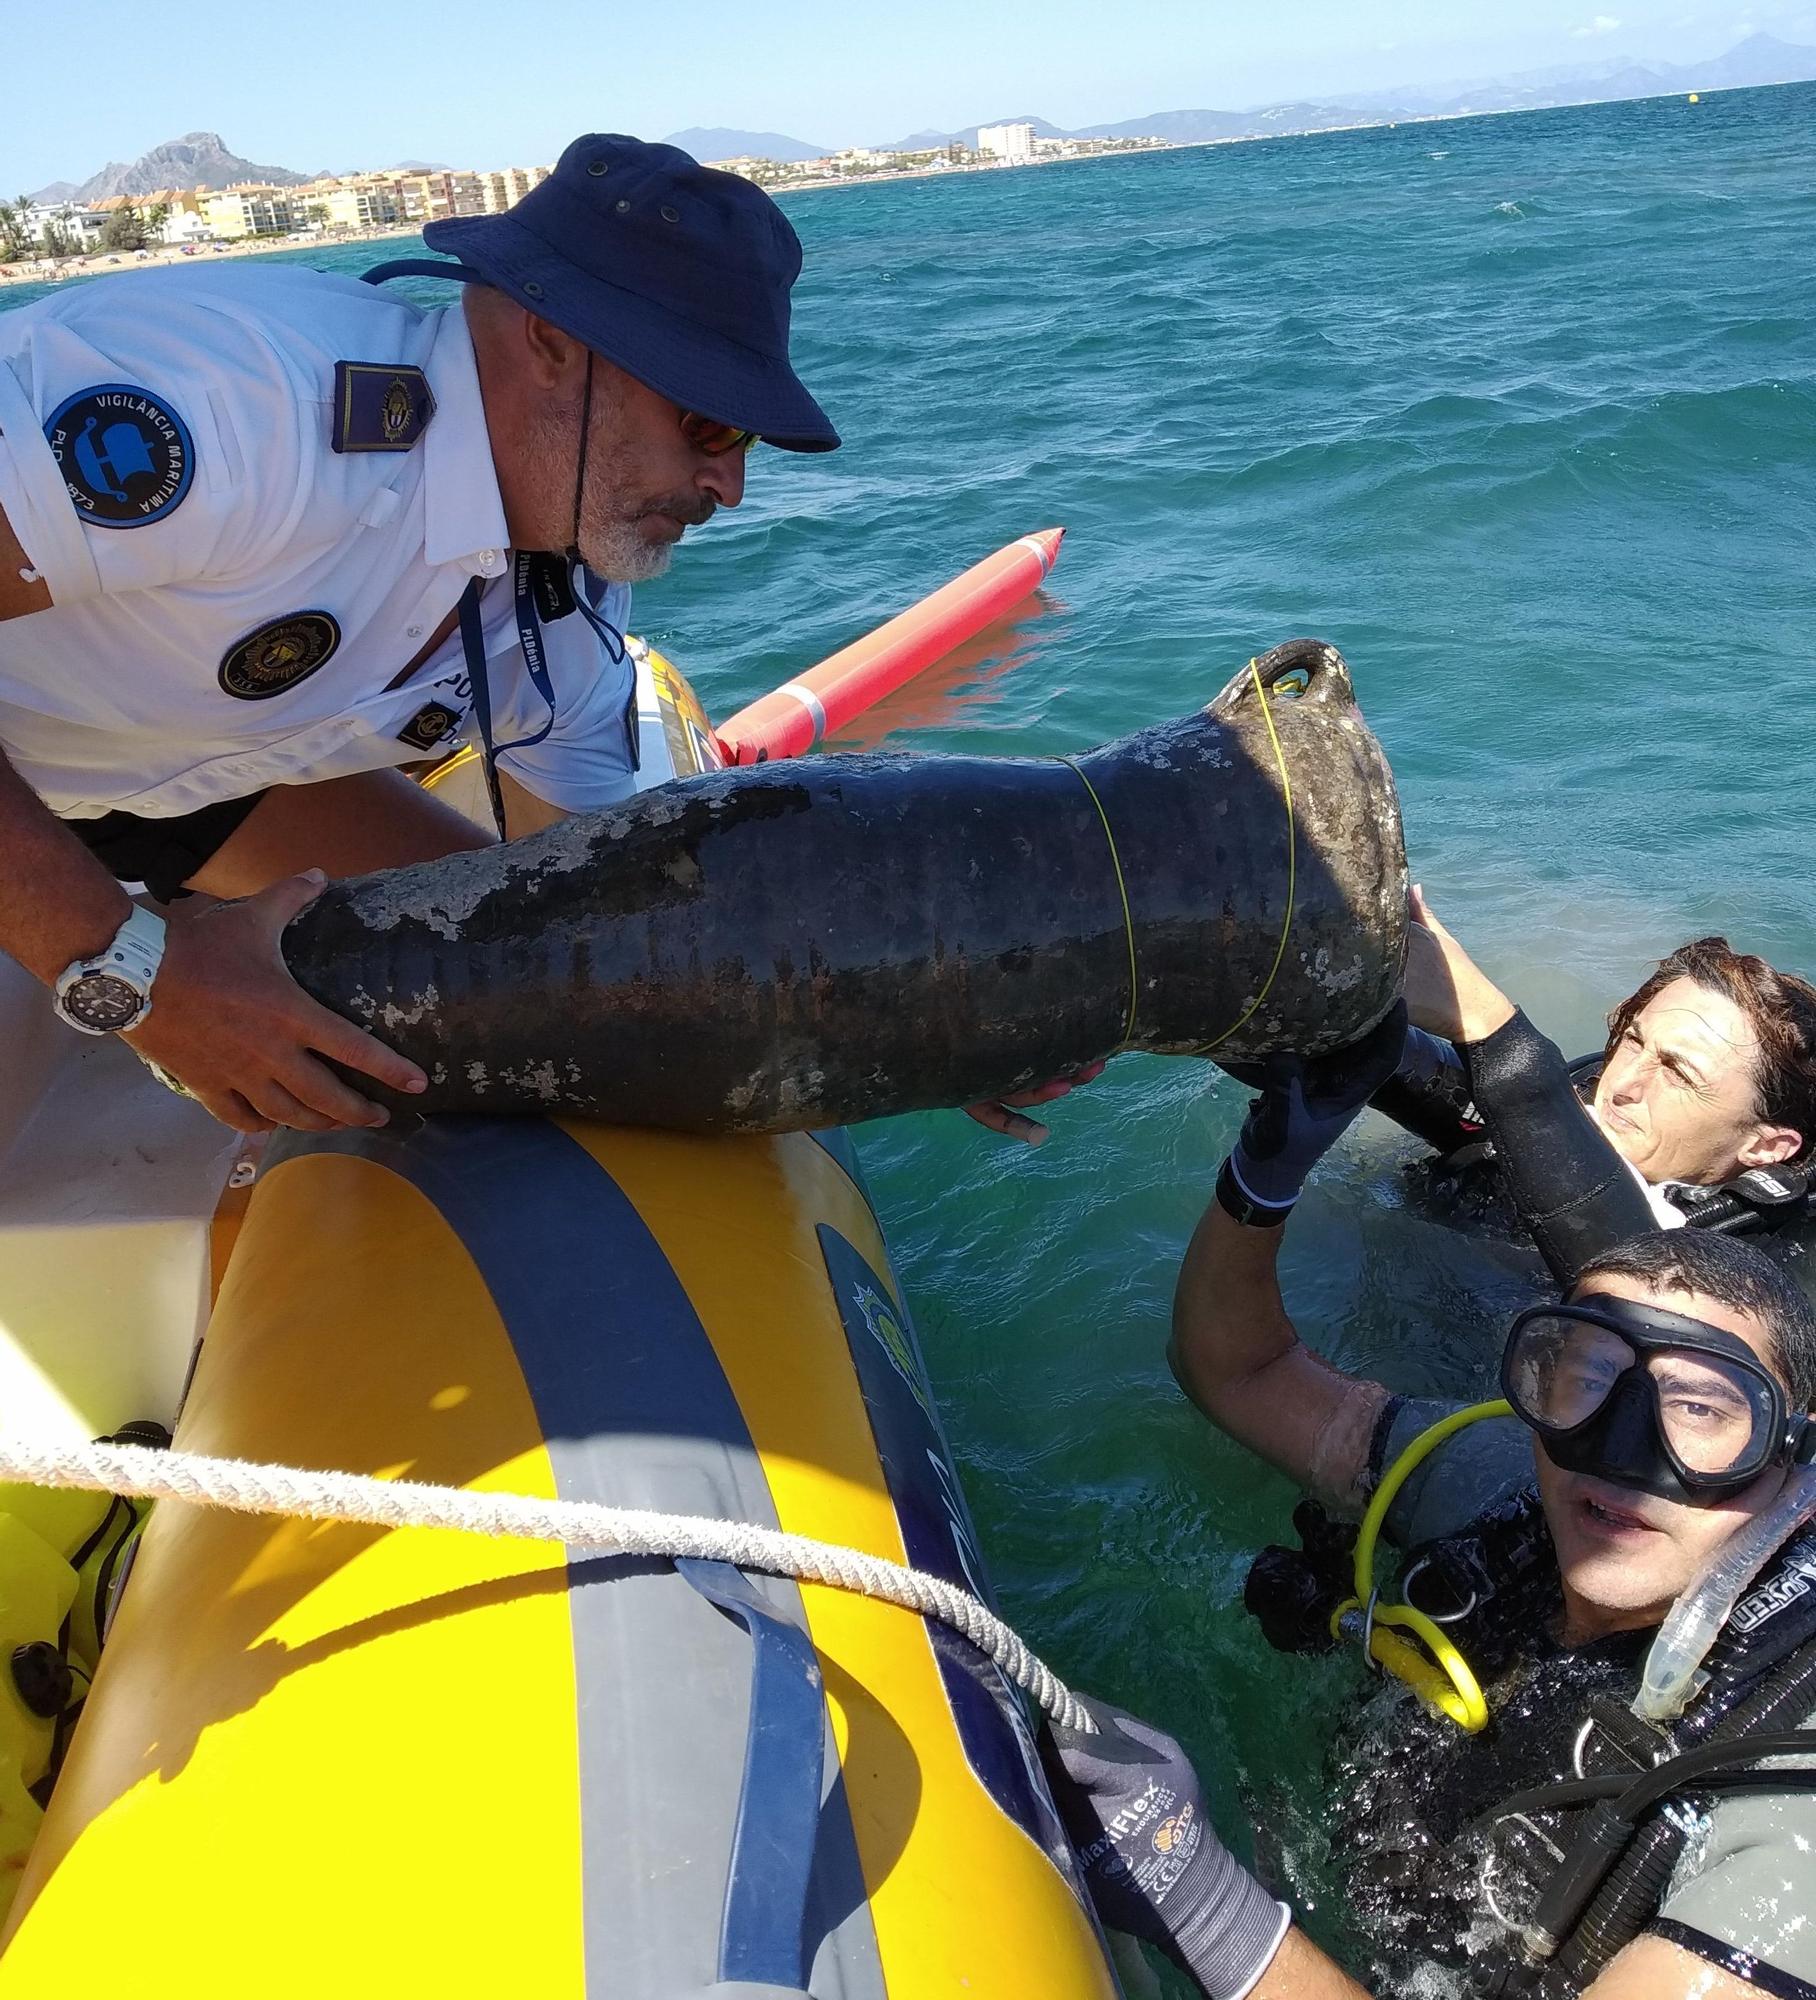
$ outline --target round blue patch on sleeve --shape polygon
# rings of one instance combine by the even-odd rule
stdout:
[[[146,525],[171,513],[187,494],[193,479],[194,453],[188,426],[168,403],[133,385],[105,384],[85,389],[61,403],[45,425],[45,434],[78,514],[96,526],[119,529]]]

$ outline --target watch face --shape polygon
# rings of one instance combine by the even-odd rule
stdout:
[[[130,982],[116,975],[104,971],[91,973],[74,982],[64,995],[63,1006],[71,1019],[95,1032],[111,1033],[131,1024],[145,1006],[142,995]]]

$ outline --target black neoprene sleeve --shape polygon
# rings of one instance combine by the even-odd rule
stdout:
[[[1518,1010],[1509,1022],[1479,1042],[1458,1045],[1469,1072],[1476,1110],[1494,1144],[1514,1208],[1558,1281],[1568,1286],[1601,1249],[1658,1227],[1646,1196],[1629,1168],[1583,1109],[1561,1052]]]

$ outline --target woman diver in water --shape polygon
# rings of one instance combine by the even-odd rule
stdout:
[[[1439,921],[1416,888],[1411,899],[1407,996],[1412,1023],[1396,1074],[1377,1093],[1374,1104],[1434,1147],[1428,1181],[1459,1218],[1478,1219],[1510,1199],[1520,1221],[1548,1202],[1549,1157],[1579,1100],[1649,1200],[1656,1223],[1799,1236],[1815,1219],[1809,1156],[1816,1139],[1816,988],[1713,935],[1684,943],[1610,1013],[1605,1050],[1568,1066]],[[1498,1146],[1493,1128],[1508,1116],[1517,1123]]]
[[[1816,1755],[1816,1691],[1816,1537],[1799,1531],[1811,1511],[1816,1318],[1799,1288],[1754,1246],[1718,1232],[1659,1230],[1626,1155],[1578,1108],[1562,1061],[1503,999],[1499,1018],[1463,1014],[1455,1022],[1517,1208],[1568,1285],[1563,1300],[1516,1316],[1501,1356],[1505,1403],[1482,1412],[1416,1402],[1336,1369],[1302,1341],[1282,1302],[1276,1268],[1285,1222],[1309,1173],[1403,1056],[1408,1036],[1398,1013],[1358,1047],[1316,1060],[1276,1059],[1243,1077],[1262,1086],[1180,1272],[1171,1359],[1184,1390],[1212,1420],[1304,1486],[1308,1550],[1261,1564],[1248,1594],[1278,1644],[1330,1644],[1334,1629],[1400,1666],[1464,1724],[1417,1722],[1410,1698],[1397,1708],[1348,1798],[1351,1900],[1372,1956],[1360,1986],[1313,1946],[1215,1840],[1184,1756],[1168,1738],[1112,1713],[1106,1736],[1056,1746],[1057,1789],[1110,1924],[1149,1936],[1189,1969],[1207,1994],[1268,2000],[1421,1990],[1626,2000],[1729,2000],[1760,1991],[1816,2000],[1816,1773],[1757,1766],[1776,1749]],[[1656,1629],[1685,1597],[1705,1606],[1711,1561],[1762,1538],[1774,1547],[1715,1611],[1729,1614],[1712,1649],[1677,1672],[1692,1697],[1662,1727],[1628,1708]],[[1382,1604],[1323,1510],[1368,1519],[1410,1555],[1402,1591],[1439,1624]],[[1630,1012],[1654,1036],[1653,1006],[1683,974],[1675,972]],[[1430,1659],[1408,1643],[1404,1630],[1432,1636]],[[1281,1563],[1301,1589],[1280,1605]],[[1446,968],[1433,939],[1426,970]]]

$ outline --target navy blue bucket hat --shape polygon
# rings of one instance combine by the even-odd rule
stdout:
[[[550,177],[505,214],[435,220],[423,230],[426,243],[683,408],[748,431],[783,449],[826,452],[841,442],[832,424],[795,374],[788,357],[790,291],[803,262],[799,239],[778,206],[763,191],[736,175],[703,167],[680,149],[617,134],[594,134],[568,145]]]

